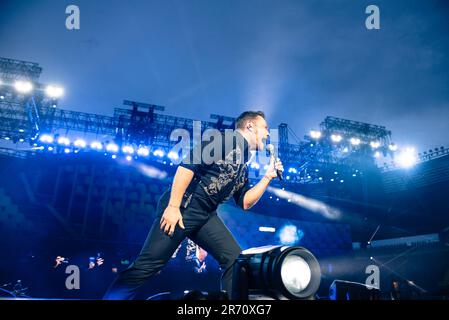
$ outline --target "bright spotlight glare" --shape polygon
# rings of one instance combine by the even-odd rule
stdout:
[[[93,141],[90,145],[90,148],[93,149],[98,150],[102,150],[102,145],[101,143],[97,141]]]
[[[132,154],[134,153],[134,149],[133,147],[129,145],[124,145],[122,149],[123,153]]]
[[[41,142],[46,143],[53,143],[54,139],[51,135],[45,134],[43,134],[39,139]]]
[[[106,150],[109,152],[114,152],[114,153],[118,152],[119,148],[118,145],[117,145],[114,143],[110,143],[106,146]]]
[[[319,139],[321,136],[322,135],[320,131],[315,130],[311,130],[310,133],[311,138],[315,139]]]
[[[374,155],[375,158],[379,158],[381,155],[382,154],[378,151],[376,151]]]
[[[153,154],[153,155],[161,158],[164,157],[165,153],[163,150],[159,149],[158,149],[154,151]]]
[[[371,141],[370,144],[373,149],[376,149],[380,147],[380,142],[378,141]]]
[[[323,202],[314,199],[308,198],[299,194],[273,187],[268,187],[267,190],[271,193],[282,199],[291,199],[291,203],[295,204],[308,210],[319,214],[326,218],[331,219],[339,219],[341,216],[341,212],[337,209],[330,206]],[[331,181],[335,181],[332,178]]]
[[[66,137],[59,137],[57,141],[59,143],[57,144],[64,145],[68,146],[70,144],[70,140]]]
[[[132,158],[129,154],[127,157],[126,155],[126,160],[129,161],[133,160],[132,159]]]
[[[397,157],[397,161],[400,167],[405,168],[409,168],[415,165],[417,161],[417,158],[415,154],[415,149],[413,148],[406,148],[405,150],[400,153]]]
[[[148,148],[146,147],[139,147],[138,151],[137,152],[139,156],[146,157],[148,156],[150,152]]]
[[[259,229],[260,232],[275,232],[276,230],[276,228],[272,227],[266,227],[260,226]]]
[[[333,142],[337,142],[337,143],[341,141],[342,140],[342,136],[341,135],[333,134],[331,135],[331,139]]]
[[[297,173],[297,169],[295,168],[289,168],[288,171],[288,173],[292,173],[296,174]]]
[[[15,89],[20,93],[21,93],[25,94],[31,92],[31,91],[33,88],[33,86],[31,82],[27,81],[16,81],[15,84]]]
[[[172,160],[176,160],[180,158],[179,157],[178,153],[174,152],[175,151],[170,151],[168,154],[168,158]]]
[[[359,145],[361,142],[362,141],[358,138],[354,138],[354,137],[350,139],[351,144],[354,145]]]
[[[398,147],[396,144],[393,143],[389,145],[389,149],[392,151],[397,151]]]
[[[75,139],[74,146],[80,148],[85,148],[86,146],[86,141],[82,139],[77,139],[76,141]]]
[[[66,154],[70,153],[71,151],[69,148],[65,148],[64,151]]]
[[[280,232],[279,236],[280,242],[284,245],[293,245],[300,240],[298,236],[298,231],[296,226],[292,225],[286,225],[288,226],[284,226]]]
[[[52,86],[54,85],[50,85],[46,87],[46,93],[48,97],[53,98],[58,98],[62,96],[63,94],[63,89],[62,87]]]
[[[257,162],[253,162],[253,164],[252,162],[250,166],[253,170],[254,169],[258,170],[260,167],[260,166]]]
[[[303,291],[309,284],[312,276],[312,273],[309,265],[302,257],[295,255],[290,255],[285,257],[281,267],[281,275],[282,281],[288,291],[294,293]]]

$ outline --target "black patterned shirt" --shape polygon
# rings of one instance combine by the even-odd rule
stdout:
[[[184,161],[179,165],[194,172],[194,176],[184,196],[182,207],[187,208],[193,198],[195,206],[199,206],[201,210],[210,211],[215,211],[218,205],[233,197],[236,204],[243,208],[243,201],[245,193],[249,190],[248,167],[248,162],[250,159],[250,152],[248,144],[245,138],[237,131],[235,131],[235,137],[226,139],[223,133],[221,137],[221,152],[210,153],[210,160],[199,156],[202,154],[191,150],[187,161]],[[211,148],[210,142],[203,142],[201,145],[201,152],[208,152]]]

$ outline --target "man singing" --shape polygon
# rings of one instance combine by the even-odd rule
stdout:
[[[140,253],[134,263],[120,274],[105,294],[104,299],[132,299],[135,295],[138,288],[144,284],[146,280],[159,271],[168,261],[183,240],[188,237],[214,257],[219,263],[224,273],[222,278],[225,291],[230,295],[232,287],[232,264],[241,252],[240,246],[218,216],[216,210],[219,204],[233,197],[236,203],[245,210],[249,209],[260,199],[271,180],[277,176],[277,170],[283,171],[283,166],[279,159],[271,163],[264,176],[254,187],[250,188],[248,178],[248,162],[250,158],[251,151],[264,150],[265,142],[269,135],[264,113],[260,111],[249,111],[241,114],[236,120],[236,129],[231,140],[224,133],[220,150],[216,150],[212,156],[212,161],[204,161],[191,153],[190,163],[181,163],[176,172],[171,188],[164,193],[159,200],[156,218]]]

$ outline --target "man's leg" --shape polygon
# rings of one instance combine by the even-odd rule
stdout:
[[[241,252],[241,249],[231,233],[219,217],[214,213],[209,219],[198,231],[188,235],[193,241],[209,253],[219,262],[220,266],[224,273],[223,276],[223,285],[229,297],[232,291],[232,265]]]
[[[134,263],[128,268],[119,274],[102,299],[117,300],[133,299],[137,291],[146,281],[150,277],[156,273],[166,264],[185,237],[185,231],[177,225],[175,231],[171,237],[167,235],[160,228],[160,217],[156,217],[141,251]]]

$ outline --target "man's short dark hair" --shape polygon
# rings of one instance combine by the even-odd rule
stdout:
[[[246,111],[239,115],[238,117],[235,121],[235,127],[238,129],[243,129],[245,125],[246,122],[249,121],[254,120],[259,116],[265,119],[265,114],[261,111]]]

